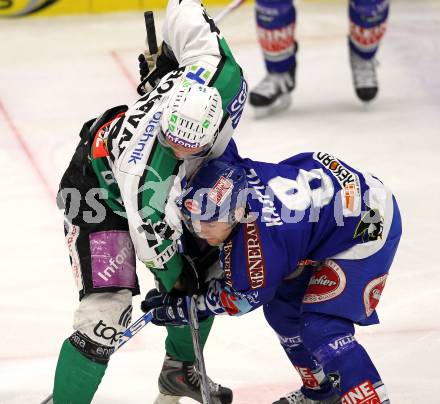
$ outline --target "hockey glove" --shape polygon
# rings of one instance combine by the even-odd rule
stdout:
[[[178,326],[187,325],[189,322],[189,314],[185,296],[172,295],[160,292],[155,289],[151,289],[147,294],[145,298],[141,303],[141,310],[146,313],[152,310],[152,320],[153,324],[161,326]],[[208,311],[202,312],[198,310],[197,314],[200,321],[202,321],[215,313],[209,313]],[[202,295],[200,298],[205,299]]]
[[[138,59],[139,63],[139,70],[141,82],[137,89],[138,95],[144,95],[148,93],[157,85],[161,78],[173,70],[177,69],[179,66],[177,61],[170,47],[163,41],[160,47],[159,45],[158,52],[155,54],[151,54],[147,51],[139,55]]]
[[[147,294],[145,298],[141,303],[141,310],[146,313],[152,310],[153,317],[152,322],[157,325],[162,326],[179,326],[188,324],[188,310],[186,305],[185,296],[174,296],[160,292],[155,289],[151,289]]]

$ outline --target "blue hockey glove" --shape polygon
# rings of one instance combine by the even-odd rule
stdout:
[[[188,325],[188,312],[184,296],[174,296],[164,293],[162,293],[155,289],[151,289],[147,294],[145,298],[141,303],[141,307],[142,311],[147,312],[153,309],[152,313],[153,317],[152,322],[157,325],[162,326],[166,326],[170,325],[173,326]]]

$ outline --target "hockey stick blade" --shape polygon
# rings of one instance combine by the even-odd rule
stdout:
[[[152,311],[148,311],[150,312],[145,313],[128,328],[124,332],[120,337],[118,341],[118,345],[117,345],[112,353],[112,355],[118,350],[145,326],[152,320],[153,316]],[[40,403],[42,404],[49,404],[53,402],[53,394],[52,394]]]

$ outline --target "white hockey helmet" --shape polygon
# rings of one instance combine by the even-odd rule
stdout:
[[[197,83],[191,84],[184,80],[170,98],[163,112],[161,122],[162,134],[158,137],[166,146],[166,139],[173,143],[188,149],[198,148],[202,147],[204,151],[209,151],[217,136],[223,115],[221,96],[216,88]]]

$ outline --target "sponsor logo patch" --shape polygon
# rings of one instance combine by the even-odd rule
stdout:
[[[166,133],[166,138],[170,140],[173,143],[177,145],[181,146],[185,148],[192,149],[200,147],[200,142],[192,142],[188,140],[180,138],[180,137],[174,135],[169,132]]]
[[[341,194],[342,198],[343,214],[345,217],[356,216],[360,215],[361,203],[361,189],[358,175],[347,168],[333,156],[328,153],[321,152],[313,153],[313,159],[318,161],[331,172],[341,186],[342,192]]]
[[[362,383],[356,386],[346,393],[341,399],[341,404],[380,404],[380,399],[377,393],[372,384],[368,379]]]
[[[233,188],[233,184],[231,180],[223,176],[221,176],[218,180],[214,186],[208,193],[207,197],[219,207],[224,201],[231,193]]]
[[[263,254],[259,229],[256,221],[251,223],[246,223],[244,228],[245,242],[245,252],[248,275],[251,289],[255,289],[263,287],[266,285],[265,260]]]
[[[311,389],[315,389],[319,387],[319,382],[315,375],[310,368],[304,367],[294,366],[298,372],[303,382],[304,386]]]
[[[303,299],[303,303],[317,303],[333,299],[338,296],[344,291],[346,284],[346,277],[344,272],[340,266],[335,262],[331,260],[326,260],[314,273],[311,278],[305,295]]]
[[[359,237],[362,241],[362,242],[375,241],[382,238],[384,219],[380,215],[379,209],[372,209],[367,206],[367,211],[363,215],[356,228],[354,233],[353,238]]]
[[[235,296],[224,291],[223,290],[220,294],[220,300],[221,304],[226,311],[229,315],[234,315],[239,314],[240,310],[236,305],[235,303],[237,299],[236,296]]]
[[[118,341],[120,337],[123,333],[122,332],[118,332],[114,327],[107,326],[101,319],[95,327],[94,326],[93,332],[96,336],[105,340],[109,340],[110,344],[113,345]]]
[[[231,262],[232,242],[230,239],[224,246],[223,251],[224,255],[223,262],[223,269],[225,280],[226,285],[227,285],[232,288],[232,279]]]
[[[132,151],[128,160],[128,164],[132,163],[136,164],[138,160],[141,161],[144,155],[143,153],[144,149],[150,138],[154,138],[155,130],[159,122],[160,118],[162,114],[161,112],[156,112],[148,123],[143,134]]]
[[[128,231],[106,231],[96,232],[89,235],[91,258],[93,288],[118,287],[134,288],[136,285],[136,277],[135,273],[136,263],[134,247]]]
[[[109,134],[112,122],[116,120],[125,115],[125,112],[122,112],[115,117],[110,121],[101,126],[97,131],[94,139],[91,152],[92,152],[92,157],[93,159],[105,157],[109,157],[109,153],[107,149],[107,138]]]
[[[206,84],[207,80],[208,82],[212,76],[212,72],[199,65],[193,65],[189,67],[190,72],[189,70],[185,75],[186,79],[184,79],[183,86],[187,86],[193,83],[194,82],[204,85],[202,84]]]
[[[280,343],[286,351],[286,352],[290,353],[292,349],[296,348],[302,344],[302,341],[300,336],[287,337],[282,335],[278,334],[278,336]]]
[[[337,339],[333,342],[329,343],[329,347],[335,351],[343,349],[354,345],[355,339],[353,335],[349,334],[349,335],[344,336]]]
[[[294,37],[295,25],[296,24],[292,23],[284,27],[277,29],[266,29],[261,27],[257,27],[258,38],[264,52],[270,54],[275,54],[285,52],[293,48],[295,42]]]
[[[247,82],[241,77],[241,85],[239,90],[237,94],[232,101],[228,104],[227,109],[228,112],[231,117],[232,122],[232,126],[234,129],[237,127],[243,112],[246,102],[248,90]]]
[[[366,314],[369,317],[374,311],[378,304],[385,285],[388,274],[382,276],[374,279],[368,283],[364,291],[363,298]]]
[[[167,269],[165,265],[177,252],[177,247],[175,243],[172,243],[161,253],[153,258],[149,260],[144,261],[144,264],[149,268],[153,268],[158,271],[166,271]]]

